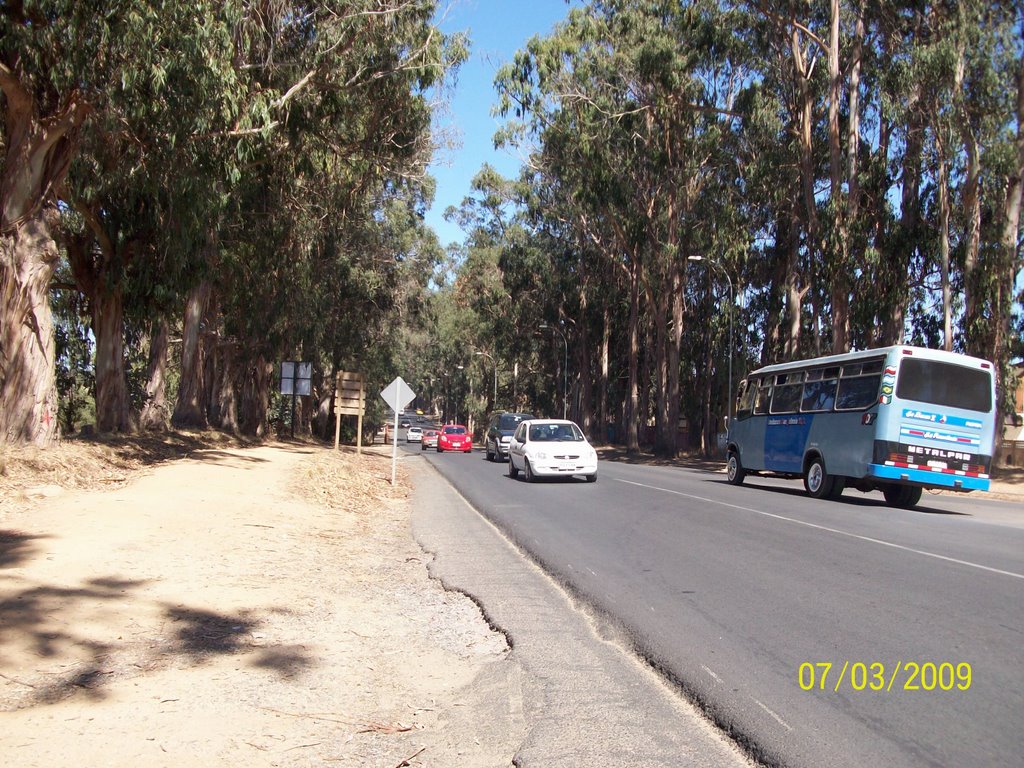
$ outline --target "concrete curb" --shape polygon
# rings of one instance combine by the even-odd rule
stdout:
[[[524,732],[522,744],[513,761],[515,766],[574,767],[583,765],[628,767],[687,766],[718,768],[754,765],[737,748],[650,670],[616,644],[599,636],[599,625],[577,608],[560,588],[516,549],[426,462],[413,472],[413,536],[434,558],[428,569],[449,589],[461,591],[480,605],[486,619],[507,637],[512,650],[508,661],[521,669],[519,692],[521,702],[493,702],[497,718],[507,720],[509,711],[521,709]]]

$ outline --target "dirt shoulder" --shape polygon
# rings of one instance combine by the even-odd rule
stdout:
[[[389,457],[369,449],[362,456],[298,443],[251,446],[188,435],[173,437],[174,445],[67,444],[55,452],[0,454],[0,741],[7,764],[22,766],[139,765],[355,766],[510,766],[515,747],[492,728],[480,732],[471,716],[482,695],[473,684],[492,664],[508,663],[505,637],[490,630],[469,598],[445,591],[427,576],[427,556],[413,541],[409,527],[408,479],[403,471],[393,492]]]

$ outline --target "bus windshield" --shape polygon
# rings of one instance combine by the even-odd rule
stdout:
[[[938,361],[905,356],[900,367],[896,393],[899,398],[935,405],[988,413],[992,408],[991,393],[991,375],[989,371]]]

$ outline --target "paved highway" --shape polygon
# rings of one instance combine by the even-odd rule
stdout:
[[[1009,504],[977,497],[927,496],[915,511],[885,507],[880,494],[849,492],[837,503],[807,498],[798,483],[752,479],[743,487],[728,486],[723,475],[686,469],[602,462],[598,484],[578,480],[530,484],[506,477],[507,465],[486,462],[482,453],[441,455],[412,446],[414,453],[433,464],[481,512],[573,594],[592,605],[614,633],[702,707],[717,724],[766,764],[785,766],[1019,766],[1024,745],[1024,512]]]

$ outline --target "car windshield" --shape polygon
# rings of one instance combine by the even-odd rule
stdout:
[[[457,435],[461,435],[466,433],[465,427],[459,426],[444,427],[444,433],[449,435],[453,434]]]
[[[530,426],[529,431],[529,441],[552,441],[575,442],[584,440],[583,434],[575,424],[535,424]]]
[[[520,422],[530,417],[528,415],[520,414],[503,414],[499,420],[498,428],[501,430],[514,431]]]

